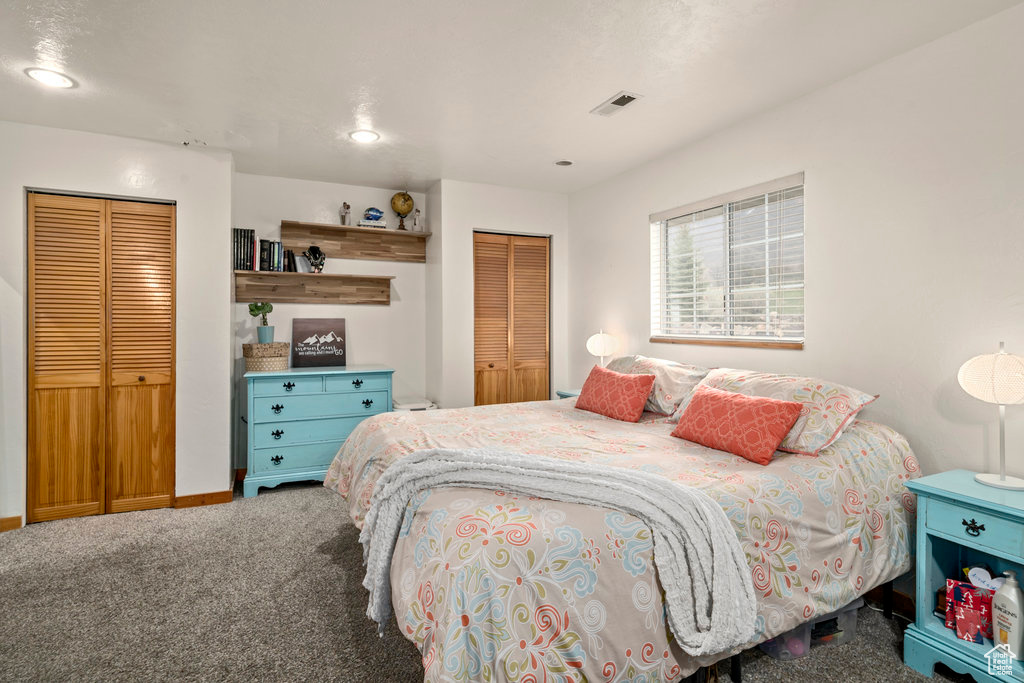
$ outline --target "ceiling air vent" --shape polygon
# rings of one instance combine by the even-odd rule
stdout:
[[[589,112],[604,117],[611,116],[621,111],[642,96],[636,93],[624,91],[620,91],[600,104]]]

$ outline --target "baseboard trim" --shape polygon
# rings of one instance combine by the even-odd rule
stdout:
[[[247,473],[247,468],[237,468],[235,471],[235,481],[240,482],[244,481]]]
[[[4,532],[21,528],[23,526],[22,522],[22,518],[19,514],[18,516],[0,518],[0,532]]]
[[[177,496],[174,501],[173,508],[185,508],[226,503],[230,503],[233,498],[233,490],[229,490],[184,496]]]

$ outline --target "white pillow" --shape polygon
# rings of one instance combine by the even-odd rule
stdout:
[[[655,380],[653,388],[645,406],[645,410],[672,416],[680,403],[691,395],[697,385],[709,372],[707,368],[660,359],[650,358],[638,355],[617,357],[608,363],[607,369],[624,374],[654,374]]]

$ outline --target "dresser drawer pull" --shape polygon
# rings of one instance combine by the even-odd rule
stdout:
[[[364,408],[370,408],[373,404],[373,400],[371,399],[366,399],[361,402],[364,406]]]
[[[272,463],[276,466],[280,465],[284,458],[282,455],[276,455],[271,458],[270,459]]]
[[[968,536],[976,537],[980,536],[981,532],[985,530],[984,524],[978,524],[975,519],[972,518],[969,523],[966,519],[962,519],[962,524],[966,527],[965,532]]]
[[[363,379],[356,379],[352,381],[352,385],[357,389],[361,387],[363,383]]]
[[[287,382],[282,384],[283,388],[287,391],[292,391],[295,386],[294,382]]]
[[[280,439],[284,433],[284,431],[279,429],[272,432],[271,433],[275,440],[276,439]]]
[[[276,405],[271,406],[271,410],[276,414],[280,414],[285,406],[278,404],[274,404]]]

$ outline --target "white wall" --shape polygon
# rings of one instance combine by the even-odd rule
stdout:
[[[327,258],[324,273],[392,275],[391,306],[275,303],[268,322],[275,326],[276,341],[291,341],[291,323],[294,318],[337,317],[346,319],[346,351],[348,364],[383,364],[395,369],[393,390],[395,396],[421,397],[425,395],[426,344],[424,338],[426,308],[425,264]],[[346,200],[351,206],[353,225],[368,207],[374,206],[384,211],[390,228],[397,227],[398,220],[390,208],[390,199],[395,190],[235,173],[232,189],[234,227],[254,229],[259,238],[279,240],[281,219],[338,224],[340,205]],[[248,301],[238,301],[233,307],[232,325],[234,336],[235,386],[239,387],[244,368],[241,344],[255,342],[258,320],[248,314]],[[236,435],[244,407],[242,393],[236,390],[235,411]],[[410,193],[417,208],[427,215],[426,197],[421,193]],[[236,462],[244,463],[244,441],[238,437],[236,445]],[[298,270],[308,271],[308,263],[300,254],[296,254]]]
[[[177,200],[177,285],[176,494],[181,495],[219,491],[230,488],[229,439],[229,272],[223,265],[230,262],[229,237],[232,163],[230,155],[150,142],[4,122],[0,122],[0,276],[0,516],[24,515],[26,432],[25,322],[26,318],[26,187]]]
[[[994,351],[1003,339],[1010,351],[1024,354],[1024,92],[1020,86],[1024,8],[1020,6],[884,63],[608,181],[570,196],[572,298],[570,320],[571,377],[578,386],[595,360],[583,349],[586,337],[600,326],[619,337],[627,351],[703,364],[811,374],[847,383],[882,396],[863,416],[892,425],[908,436],[926,472],[955,468],[990,470],[997,464],[996,407],[969,398],[957,385],[956,370],[970,356]],[[800,171],[806,171],[806,345],[803,351],[762,350],[649,343],[649,251],[648,214]],[[1008,453],[1011,472],[1024,473],[1024,407],[1008,409]]]
[[[442,180],[430,190],[431,197],[440,195],[440,225],[433,223],[432,232],[441,234],[441,239],[429,246],[428,265],[431,269],[428,295],[431,318],[428,328],[428,353],[432,366],[427,394],[445,408],[470,406],[474,404],[474,376],[473,249],[472,234],[474,230],[551,236],[551,363],[552,391],[566,385],[568,281],[568,202],[565,194],[524,190],[451,180]]]

